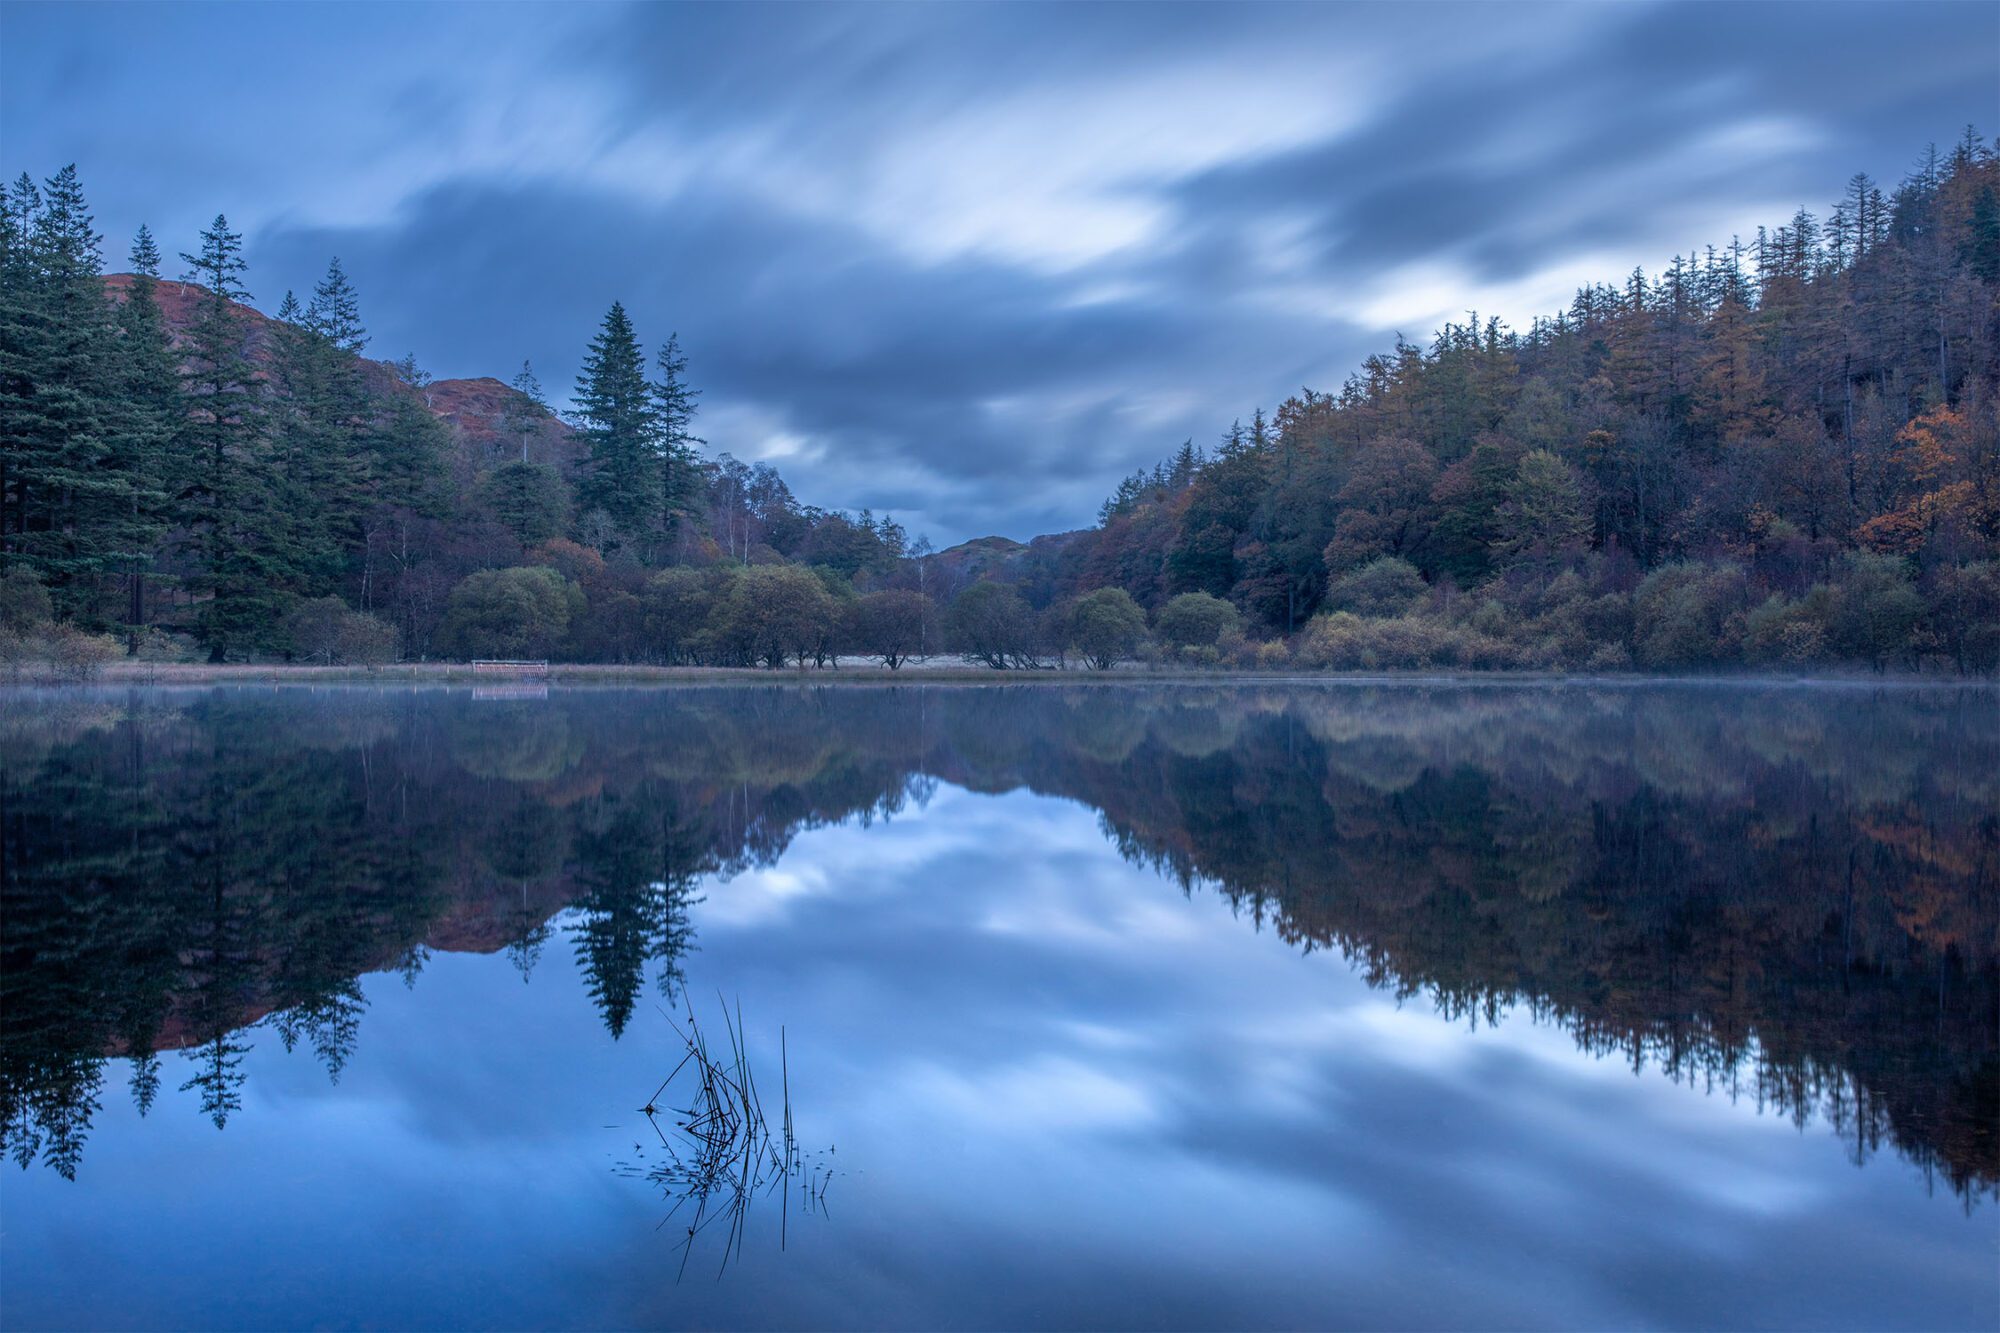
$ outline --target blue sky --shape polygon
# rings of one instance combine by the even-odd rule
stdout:
[[[1564,305],[1573,289],[1831,202],[1856,169],[1894,181],[1929,141],[2000,128],[2000,4],[1205,6],[39,5],[0,3],[0,168],[42,176],[76,162],[117,265],[142,220],[175,252],[218,210],[248,233],[251,291],[266,310],[340,256],[360,289],[377,356],[412,351],[437,376],[510,375],[526,356],[561,398],[606,306],[622,298],[649,344],[677,330],[706,395],[700,429],[715,449],[776,463],[807,502],[890,511],[942,543],[993,531],[1019,537],[1085,524],[1119,476],[1305,386],[1333,389],[1366,354],[1474,309],[1518,322]]]

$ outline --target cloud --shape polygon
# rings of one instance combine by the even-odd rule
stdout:
[[[341,255],[360,285],[379,351],[414,350],[437,374],[503,374],[526,355],[560,392],[609,301],[623,298],[652,342],[678,329],[706,394],[704,428],[715,448],[779,462],[804,500],[884,510],[946,542],[994,530],[1019,537],[1084,524],[1119,476],[1303,386],[1333,387],[1368,353],[1473,309],[1517,322],[1565,304],[1573,289],[1829,202],[1857,168],[1893,179],[1921,146],[1995,106],[2000,10],[1960,5],[1711,8],[1656,6],[815,6],[8,7],[0,50],[0,112],[12,171],[78,163],[116,256],[142,219],[174,250],[219,209],[251,232],[252,288],[267,306]]]

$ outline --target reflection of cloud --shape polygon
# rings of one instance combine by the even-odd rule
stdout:
[[[1024,1063],[968,1071],[932,1065],[920,1066],[892,1082],[887,1095],[905,1116],[926,1119],[954,1134],[974,1133],[1015,1139],[1062,1131],[1138,1127],[1154,1122],[1160,1112],[1142,1077],[1117,1077],[1101,1067],[1058,1056],[1045,1055]]]
[[[1495,1027],[1443,1020],[1421,996],[1398,1006],[1328,951],[1307,957],[1203,888],[1192,893],[1117,858],[1089,806],[1016,790],[999,797],[942,787],[928,806],[874,824],[800,829],[777,867],[704,884],[689,991],[739,999],[761,1069],[783,1024],[801,1134],[838,1147],[832,1224],[792,1248],[766,1281],[687,1284],[663,1298],[655,1199],[607,1170],[637,1152],[635,1107],[679,1055],[670,1030],[644,1005],[619,1043],[609,1040],[567,950],[554,950],[526,988],[501,958],[441,954],[410,991],[392,976],[369,976],[367,1033],[339,1087],[259,1034],[247,1109],[222,1140],[185,1106],[160,1107],[143,1126],[122,1099],[108,1099],[92,1169],[75,1186],[31,1174],[9,1182],[8,1208],[61,1221],[9,1234],[19,1272],[73,1272],[74,1254],[132,1276],[119,1298],[159,1300],[161,1324],[215,1299],[218,1271],[251,1249],[283,1266],[286,1293],[309,1292],[364,1322],[942,1326],[976,1306],[987,1324],[1653,1326],[1816,1323],[1959,1325],[1991,1304],[1990,1232],[1896,1171],[1853,1171],[1833,1137],[1579,1049],[1567,1033],[1518,1011]],[[1341,745],[1360,750],[1394,736],[1535,791],[1556,791],[1599,763],[1634,764],[1627,726],[1523,748],[1522,736],[1583,725],[1573,696],[1552,697],[1538,733],[1505,691],[1443,708],[1434,692],[1342,692]],[[115,1323],[83,1294],[42,1290],[17,1323]],[[1832,766],[1849,751],[1817,731],[1782,754]],[[604,698],[598,721],[633,728],[626,702]],[[1239,754],[1280,762],[1246,722]],[[184,1243],[156,1225],[162,1209],[192,1220]],[[241,1323],[282,1324],[284,1311],[244,1308]],[[1212,734],[1183,720],[1155,734],[1183,740]],[[325,1244],[330,1225],[383,1243]],[[437,1236],[451,1237],[454,1263],[435,1263]],[[1744,709],[1716,710],[1713,725],[1741,723]],[[136,1208],[128,1180],[156,1190]],[[1912,741],[1910,765],[1937,752]]]

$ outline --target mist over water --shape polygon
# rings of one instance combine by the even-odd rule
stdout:
[[[0,1014],[7,1326],[1683,1326],[1988,1327],[1994,1308],[2000,1149],[2000,713],[1991,690],[1737,685],[1430,685],[559,689],[541,698],[358,688],[8,692],[0,700],[5,929]],[[802,1211],[795,1184],[752,1200],[733,1246],[718,1228],[693,1237],[650,1171],[663,1147],[640,1109],[681,1057],[689,1007],[714,1039],[726,1001],[771,1114],[779,1065],[822,1207]]]

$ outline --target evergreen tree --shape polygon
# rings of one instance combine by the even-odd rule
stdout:
[[[338,515],[351,501],[351,406],[341,384],[345,359],[316,327],[311,312],[288,290],[279,308],[272,344],[272,382],[276,390],[270,412],[270,482],[275,502],[268,529],[274,557],[270,572],[291,593],[307,599],[331,594],[343,569]]]
[[[368,337],[359,317],[358,298],[347,278],[337,256],[330,261],[325,277],[316,286],[312,300],[306,311],[306,322],[309,328],[339,351],[357,357],[367,345]]]
[[[101,519],[126,507],[129,488],[114,455],[116,395],[112,333],[103,292],[99,241],[73,167],[66,167],[37,191],[24,175],[10,196],[6,229],[6,313],[0,335],[0,377],[8,386],[1,411],[0,486],[7,512],[0,524],[10,561],[18,559],[51,588],[58,614],[68,617],[89,616],[98,578],[119,563]]]
[[[544,393],[529,361],[524,359],[521,369],[510,384],[516,396],[508,402],[506,410],[506,429],[520,441],[520,463],[529,464],[529,443],[543,428],[549,413]]]
[[[562,534],[569,510],[568,487],[555,467],[530,461],[530,441],[542,433],[550,417],[540,384],[526,359],[511,384],[514,394],[506,403],[504,429],[519,439],[520,457],[497,468],[481,487],[483,502],[524,547],[534,547]]]
[[[176,358],[157,298],[160,253],[147,227],[141,225],[129,255],[132,277],[124,302],[117,309],[121,403],[119,456],[130,482],[124,546],[127,566],[124,618],[131,647],[147,623],[146,582],[171,516],[171,502],[179,483],[179,438],[184,416]]]
[[[245,348],[246,331],[239,307],[251,298],[241,279],[246,270],[241,237],[220,213],[201,235],[199,251],[181,254],[190,280],[203,288],[186,335],[183,386],[190,400],[189,438],[193,448],[193,475],[180,496],[196,568],[192,586],[203,598],[199,610],[200,635],[215,662],[262,647],[277,618],[281,598],[268,552],[274,498],[264,454],[266,425],[263,396]]]
[[[695,511],[700,477],[696,446],[707,443],[692,432],[692,424],[697,413],[700,390],[689,385],[685,377],[687,359],[674,332],[659,351],[657,364],[661,379],[654,385],[659,410],[662,481],[662,518],[666,536],[671,542]]]
[[[578,495],[580,509],[601,513],[610,523],[610,535],[602,544],[607,551],[621,545],[642,546],[658,534],[663,516],[661,452],[662,426],[637,337],[621,303],[614,302],[589,350],[577,381],[575,417],[590,454]]]

